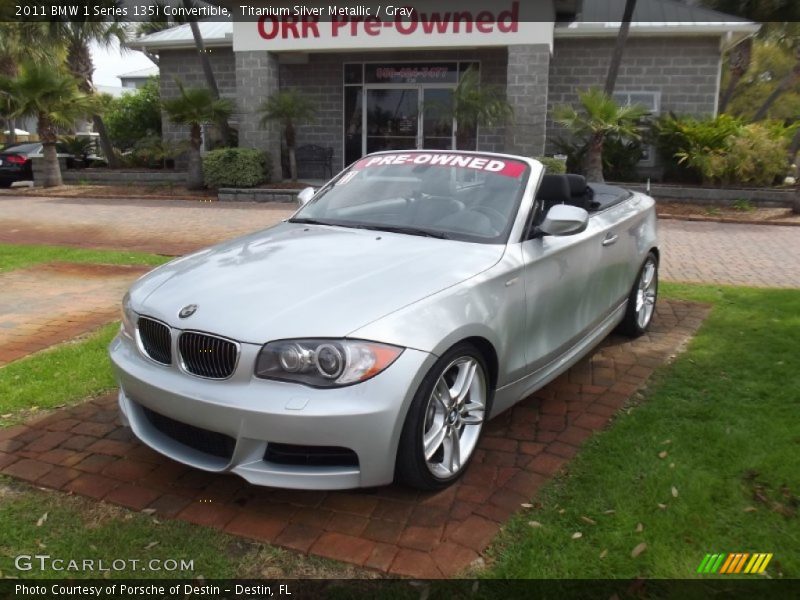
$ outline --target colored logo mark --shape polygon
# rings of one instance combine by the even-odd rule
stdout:
[[[698,567],[696,572],[703,574],[736,574],[740,573],[749,574],[756,574],[763,573],[773,556],[773,553],[721,553],[719,554],[706,554],[704,558]]]

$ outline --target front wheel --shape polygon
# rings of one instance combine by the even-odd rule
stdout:
[[[655,253],[651,251],[647,256],[639,272],[628,299],[625,316],[620,326],[620,331],[631,337],[637,337],[641,335],[648,329],[654,314],[658,290],[658,259]]]
[[[480,352],[471,344],[463,343],[453,347],[438,360],[422,381],[408,412],[399,444],[396,471],[400,481],[417,489],[432,490],[444,488],[463,474],[474,452],[491,405],[490,385],[485,361]]]

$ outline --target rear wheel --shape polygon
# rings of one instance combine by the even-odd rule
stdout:
[[[628,299],[625,316],[619,328],[621,332],[631,337],[637,337],[643,334],[649,327],[655,310],[658,288],[658,259],[655,253],[651,251],[647,256],[639,272]]]
[[[422,381],[409,410],[399,444],[396,471],[399,480],[415,488],[431,490],[444,488],[462,475],[473,455],[491,406],[490,385],[485,361],[479,351],[471,344],[463,343],[453,347],[440,358]]]

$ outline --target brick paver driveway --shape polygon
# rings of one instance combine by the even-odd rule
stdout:
[[[661,278],[667,280],[698,283],[710,283],[770,287],[800,288],[800,227],[661,220],[659,226],[662,253]]]
[[[294,205],[268,205],[249,203],[217,203],[183,200],[152,200],[126,199],[112,200],[0,196],[0,243],[42,244],[135,250],[170,255],[180,255],[228,239],[270,226],[289,216],[294,211]]]
[[[63,342],[94,328],[118,318],[120,299],[132,282],[149,269],[144,267],[52,263],[0,274],[0,367],[7,363],[57,343]]]
[[[163,254],[178,255],[233,237],[270,226],[289,216],[294,209],[293,205],[265,205],[245,203],[207,203],[183,200],[108,200],[43,198],[0,196],[0,242],[58,244],[148,251]],[[747,225],[661,220],[660,225],[663,257],[661,276],[665,280],[777,287],[800,287],[800,228],[765,225]]]

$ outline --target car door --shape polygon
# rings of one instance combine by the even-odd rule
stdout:
[[[526,307],[526,357],[529,373],[543,368],[577,344],[609,314],[608,296],[597,293],[608,273],[603,243],[608,232],[606,227],[595,219],[590,217],[587,229],[580,233],[563,236],[543,235],[522,242]]]

